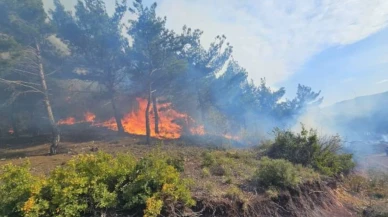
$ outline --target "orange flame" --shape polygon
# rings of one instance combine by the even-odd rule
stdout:
[[[155,134],[155,116],[151,105],[150,114],[150,122],[151,136],[157,138],[161,138],[176,139],[181,137],[183,129],[182,130],[182,125],[186,124],[186,126],[192,125],[188,129],[190,134],[197,135],[205,135],[206,133],[203,125],[197,125],[193,119],[186,114],[181,113],[171,108],[171,103],[159,103],[157,106],[159,117],[159,133]],[[137,98],[138,105],[138,109],[125,114],[122,119],[122,124],[125,132],[137,135],[146,135],[146,128],[145,113],[147,105],[147,99]],[[115,118],[111,118],[104,122],[96,122],[96,115],[91,112],[86,112],[82,121],[76,121],[75,117],[70,117],[58,121],[58,125],[70,125],[78,123],[91,123],[92,126],[103,127],[116,131],[118,130]],[[234,139],[238,138],[228,134],[223,136],[228,139]],[[180,120],[180,124],[178,124]]]
[[[230,140],[239,140],[241,139],[237,136],[235,136],[228,134],[224,134],[223,137]]]
[[[205,130],[203,125],[201,125],[199,126],[190,128],[190,132],[195,135],[205,135]]]
[[[74,117],[67,117],[69,118],[59,120],[57,123],[59,125],[72,125],[76,123],[76,121]]]
[[[178,112],[170,108],[172,103],[161,103],[163,104],[158,104],[157,108],[159,112],[159,134],[155,134],[154,130],[155,120],[155,116],[153,112],[150,112],[150,120],[151,136],[159,138],[169,138],[173,139],[178,138],[181,136],[182,127],[174,122],[178,119],[182,119],[186,117],[186,115]],[[147,100],[139,98],[135,99],[138,101],[139,107],[137,111],[133,111],[123,116],[122,122],[125,132],[132,133],[130,134],[145,135],[146,133],[146,128],[145,113],[147,105]],[[117,130],[117,126],[114,117],[100,125],[108,128],[112,130]]]
[[[87,122],[93,123],[95,121],[96,115],[90,112],[86,112],[84,115],[84,119],[86,123]]]

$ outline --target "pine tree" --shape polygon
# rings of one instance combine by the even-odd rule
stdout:
[[[116,3],[114,14],[111,17],[106,10],[105,4],[103,0],[91,0],[79,1],[75,8],[75,16],[70,12],[65,11],[64,7],[59,0],[55,0],[55,10],[51,11],[53,22],[58,30],[58,36],[68,43],[73,59],[74,67],[74,71],[80,70],[85,71],[85,75],[77,77],[89,81],[98,83],[101,87],[102,92],[108,96],[113,110],[118,130],[120,134],[124,133],[124,128],[121,121],[122,115],[119,111],[116,101],[120,86],[126,78],[126,71],[129,65],[128,56],[129,47],[128,40],[124,37],[122,33],[124,26],[122,22],[124,16],[127,9],[126,0]]]
[[[13,44],[13,46],[8,46],[7,57],[8,67],[12,70],[3,70],[0,81],[13,89],[11,101],[21,95],[28,94],[40,94],[43,98],[52,133],[52,141],[50,151],[51,154],[56,154],[58,145],[60,141],[60,134],[54,116],[52,109],[47,82],[47,65],[44,61],[46,53],[50,53],[50,47],[47,39],[54,32],[49,22],[41,0],[0,0],[0,35],[8,41],[8,45]]]

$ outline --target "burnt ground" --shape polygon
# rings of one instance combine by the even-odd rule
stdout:
[[[342,187],[331,188],[324,182],[309,182],[299,188],[281,192],[276,199],[270,198],[267,194],[253,191],[246,181],[255,171],[257,164],[257,157],[253,155],[251,150],[243,149],[225,149],[230,143],[219,140],[212,140],[208,138],[206,142],[202,142],[199,146],[192,144],[192,140],[153,140],[153,145],[144,145],[146,139],[142,136],[128,135],[119,137],[113,132],[100,132],[94,129],[87,131],[78,131],[71,133],[64,133],[57,155],[53,156],[48,155],[49,147],[48,136],[9,138],[0,139],[0,166],[9,163],[20,164],[28,160],[31,164],[31,169],[34,174],[46,175],[57,166],[63,164],[77,154],[93,153],[98,150],[113,154],[120,153],[130,153],[139,158],[156,149],[160,151],[184,159],[184,171],[182,175],[195,181],[192,190],[193,197],[198,201],[194,211],[202,211],[202,216],[318,216],[359,216],[355,213],[361,212],[366,202],[349,193]],[[209,151],[211,149],[221,156],[227,156],[225,163],[230,165],[230,173],[226,175],[205,175],[202,166],[202,154]],[[237,199],[231,197],[231,190],[237,187],[243,190],[237,195]],[[207,144],[217,141],[216,148]]]

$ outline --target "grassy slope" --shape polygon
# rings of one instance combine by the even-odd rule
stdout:
[[[274,212],[281,213],[281,211],[274,211],[278,205],[297,210],[293,212],[296,216],[298,208],[310,205],[293,201],[296,196],[290,193],[284,194],[284,198],[291,199],[292,204],[278,199],[271,198],[271,192],[258,192],[248,184],[258,165],[258,152],[250,149],[226,149],[211,150],[205,147],[190,146],[181,141],[156,142],[160,150],[178,158],[184,159],[184,170],[183,175],[195,181],[192,190],[193,195],[200,203],[199,209],[206,207],[214,207],[209,212],[217,211],[217,206],[222,206],[226,209],[232,209],[242,203],[249,206],[251,210],[268,208],[268,213]],[[0,165],[10,163],[19,164],[29,158],[33,172],[37,174],[47,174],[55,167],[64,163],[77,154],[94,152],[93,148],[110,153],[123,153],[128,152],[139,158],[153,150],[155,146],[147,146],[142,144],[142,137],[128,137],[117,139],[106,138],[100,141],[74,142],[61,143],[60,154],[53,156],[47,156],[49,145],[42,140],[28,140],[27,145],[24,140],[22,145],[17,142],[8,141],[0,145]],[[346,205],[359,208],[365,206],[365,201],[349,194],[342,187],[332,190],[322,185],[314,186],[314,180],[318,178],[307,175],[303,178],[312,185],[311,190],[308,184],[306,188],[299,189],[297,195],[301,201],[312,194],[316,195],[316,202],[328,210],[324,212],[315,210],[313,216],[330,215],[334,213],[341,213],[341,216],[351,216],[349,209],[342,207]],[[212,163],[205,165],[204,154],[211,155]],[[320,191],[325,191],[324,194],[330,194],[330,197],[321,197]],[[339,198],[334,202],[339,204],[333,204],[332,198]],[[275,196],[282,195],[275,192]]]

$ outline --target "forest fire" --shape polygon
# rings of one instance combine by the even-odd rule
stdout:
[[[150,116],[151,136],[157,138],[177,139],[181,137],[183,129],[182,125],[184,124],[188,125],[188,120],[194,122],[191,117],[186,114],[181,113],[171,108],[171,103],[161,103],[157,105],[159,117],[159,132],[157,135],[155,132],[155,114],[150,110]],[[147,100],[141,98],[137,98],[138,105],[138,109],[130,112],[124,115],[122,119],[122,122],[125,132],[132,134],[141,135],[146,135],[146,128],[145,113],[147,105]],[[103,127],[116,131],[118,130],[115,119],[113,117],[107,121],[101,122],[95,121],[96,117],[95,113],[89,112],[85,112],[83,121],[76,121],[75,117],[70,117],[57,121],[58,125],[72,125],[78,123],[91,123],[92,126]],[[190,133],[198,135],[205,135],[204,126],[196,126],[189,128]]]
[[[203,125],[199,125],[201,126],[195,127],[190,128],[190,132],[195,135],[205,135],[205,130]]]
[[[67,117],[69,118],[59,120],[57,123],[59,125],[72,125],[76,123],[77,123],[74,117]]]
[[[85,122],[93,123],[95,121],[96,115],[90,112],[86,112],[84,115],[84,118]]]
[[[156,134],[154,129],[155,121],[155,116],[153,112],[150,112],[151,136],[158,138],[166,138],[175,139],[181,136],[182,127],[176,123],[176,119],[185,119],[186,115],[178,112],[170,108],[172,103],[162,103],[157,106],[159,113],[159,134]],[[146,128],[145,113],[147,105],[147,101],[145,99],[137,98],[137,101],[139,106],[137,110],[132,112],[128,113],[123,117],[122,122],[125,132],[133,134],[142,135],[146,135]],[[117,130],[115,119],[111,118],[112,119],[97,125],[106,127],[112,130]]]

